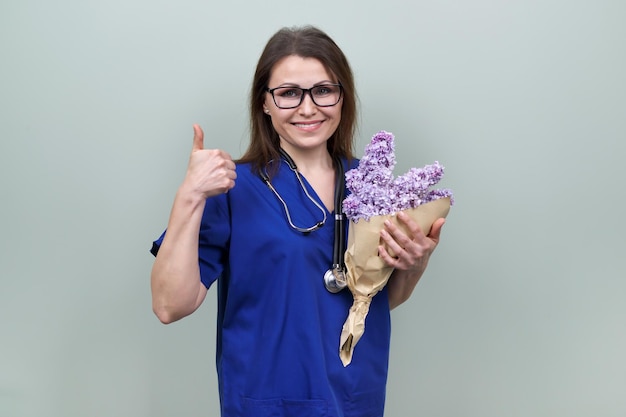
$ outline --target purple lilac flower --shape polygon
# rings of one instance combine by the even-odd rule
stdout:
[[[449,197],[453,205],[453,192],[448,189],[430,189],[443,178],[444,168],[437,161],[421,168],[411,168],[405,175],[395,178],[392,173],[396,163],[394,151],[394,135],[385,131],[381,131],[372,137],[371,142],[366,146],[364,155],[361,160],[358,167],[346,172],[346,184],[351,193],[345,199],[343,203],[343,209],[348,219],[356,222],[360,219],[369,220],[372,216],[381,215],[387,215],[418,206],[440,198]]]

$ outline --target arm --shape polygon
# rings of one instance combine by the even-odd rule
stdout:
[[[385,229],[381,232],[381,236],[384,241],[394,253],[399,254],[395,258],[390,256],[382,244],[379,248],[379,254],[387,264],[395,268],[387,284],[390,308],[392,309],[403,303],[409,299],[414,289],[427,267],[429,259],[439,242],[441,229],[446,220],[442,218],[435,221],[428,236],[425,236],[418,225],[404,213],[400,212],[397,218],[404,223],[409,231],[408,235],[404,233],[396,226],[389,222],[385,223]]]
[[[186,176],[178,190],[172,208],[166,234],[160,247],[152,269],[151,278],[152,301],[153,311],[162,323],[170,323],[180,319],[194,312],[201,305],[208,291],[201,282],[198,260],[199,231],[206,198],[226,192],[233,187],[236,176],[234,162],[224,151],[203,149],[203,132],[199,126],[194,125],[194,141]]]

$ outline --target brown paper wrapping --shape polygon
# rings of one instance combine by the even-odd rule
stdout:
[[[406,233],[405,225],[399,222],[395,215],[375,216],[368,221],[361,220],[356,223],[351,221],[349,225],[347,249],[345,255],[347,285],[353,295],[354,301],[341,332],[339,353],[344,367],[350,364],[355,346],[362,336],[365,330],[365,321],[372,299],[386,284],[393,271],[378,255],[378,247],[381,243],[380,231],[384,228],[384,222],[389,219]],[[439,218],[446,217],[450,208],[450,198],[443,198],[403,211],[417,222],[425,235],[429,233],[433,223]]]

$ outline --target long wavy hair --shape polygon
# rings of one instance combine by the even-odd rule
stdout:
[[[343,100],[340,122],[336,130],[326,143],[330,155],[352,159],[357,122],[357,98],[352,70],[345,55],[334,41],[324,32],[313,26],[298,27],[282,28],[269,39],[259,59],[254,76],[249,99],[250,127],[250,142],[247,150],[237,162],[250,163],[256,172],[260,172],[268,162],[279,158],[280,139],[272,124],[271,118],[264,113],[263,108],[272,71],[277,62],[286,57],[293,55],[305,58],[314,58],[320,61],[328,72],[336,78],[343,88]]]

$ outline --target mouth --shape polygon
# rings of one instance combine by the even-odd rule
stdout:
[[[292,123],[292,125],[300,129],[308,130],[312,130],[315,129],[320,126],[323,122],[324,121],[314,121],[312,122],[306,122]]]

